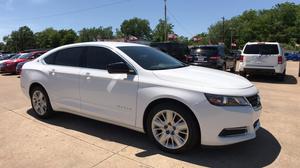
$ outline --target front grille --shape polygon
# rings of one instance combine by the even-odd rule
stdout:
[[[260,108],[261,106],[261,104],[259,94],[258,96],[257,94],[252,96],[246,97],[249,102],[252,106],[252,107],[256,108]]]

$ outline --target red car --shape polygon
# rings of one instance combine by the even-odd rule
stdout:
[[[4,72],[6,73],[10,73],[14,74],[17,73],[16,70],[17,65],[20,63],[30,61],[38,57],[46,52],[47,51],[33,51],[35,52],[25,53],[27,54],[22,53],[22,57],[21,55],[19,58],[12,60],[10,60],[4,63]]]

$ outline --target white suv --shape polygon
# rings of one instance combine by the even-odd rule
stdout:
[[[210,145],[227,145],[252,139],[256,137],[256,131],[260,126],[259,118],[261,107],[258,91],[255,86],[246,79],[238,75],[202,67],[189,66],[156,49],[147,46],[127,43],[105,42],[94,42],[92,43],[82,43],[64,46],[52,50],[35,60],[24,64],[21,75],[21,86],[23,91],[31,100],[33,109],[39,117],[46,118],[58,111],[63,111],[110,123],[147,133],[152,140],[163,150],[169,152],[180,152],[192,148],[197,144]]]
[[[240,62],[239,71],[240,75],[245,76],[248,74],[271,74],[276,75],[278,76],[280,80],[285,80],[284,79],[286,72],[286,59],[284,56],[284,52],[279,43],[275,42],[250,42],[245,45],[240,58]]]

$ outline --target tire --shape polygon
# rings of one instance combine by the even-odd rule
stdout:
[[[222,71],[227,71],[226,65],[225,62],[222,66]]]
[[[31,103],[33,111],[36,113],[39,118],[44,119],[48,118],[54,113],[48,96],[45,90],[40,86],[35,86],[37,87],[32,88],[30,92]]]
[[[236,69],[235,67],[236,67],[235,63],[234,65],[231,69],[230,67],[230,72],[233,73],[235,73]]]
[[[278,74],[278,78],[280,81],[284,81],[285,79],[286,74],[286,70],[283,70],[285,71],[281,74]]]
[[[243,71],[239,71],[239,75],[245,77],[246,77],[246,73]]]
[[[181,153],[186,151],[194,147],[198,144],[200,144],[200,129],[197,121],[190,110],[185,108],[181,105],[174,103],[164,103],[156,105],[154,108],[152,108],[147,118],[146,123],[146,130],[149,137],[162,151],[170,153]],[[167,121],[167,113],[172,115],[172,120]]]

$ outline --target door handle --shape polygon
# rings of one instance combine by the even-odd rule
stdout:
[[[90,80],[91,78],[90,73],[88,71],[85,75],[87,80]]]
[[[55,75],[55,69],[53,69],[48,73],[51,75]]]

